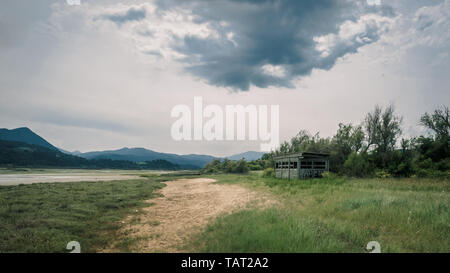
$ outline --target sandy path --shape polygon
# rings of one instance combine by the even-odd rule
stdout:
[[[209,221],[221,214],[244,208],[248,205],[256,205],[260,206],[269,204],[274,202],[267,196],[236,185],[227,185],[213,184],[213,179],[198,178],[196,179],[181,179],[174,181],[166,182],[167,186],[160,191],[164,196],[148,200],[153,205],[144,209],[144,213],[137,216],[130,216],[124,222],[125,225],[121,232],[125,236],[129,238],[141,238],[133,250],[137,252],[179,252],[184,250],[179,248],[194,234],[201,231]]]

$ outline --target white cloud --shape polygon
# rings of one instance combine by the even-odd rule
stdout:
[[[416,12],[412,22],[412,26],[408,32],[408,36],[413,37],[413,43],[434,47],[439,47],[448,46],[450,41],[450,1],[448,0],[439,5],[428,7],[422,7]]]
[[[397,19],[375,14],[367,14],[362,16],[356,21],[346,21],[339,26],[339,31],[337,34],[331,33],[326,35],[313,37],[316,44],[316,50],[320,52],[322,57],[327,57],[331,55],[333,51],[343,47],[354,47],[358,44],[368,44],[390,30]]]
[[[269,75],[277,77],[284,77],[286,72],[285,73],[285,69],[281,66],[278,66],[267,64],[263,66],[262,67],[263,72]]]

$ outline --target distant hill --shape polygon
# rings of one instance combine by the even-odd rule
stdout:
[[[213,156],[194,154],[180,155],[169,153],[162,153],[143,148],[124,148],[116,150],[97,151],[82,153],[78,151],[74,152],[70,152],[54,146],[28,128],[24,127],[10,130],[6,129],[0,129],[0,140],[18,142],[26,144],[38,146],[52,150],[57,151],[53,156],[66,158],[78,162],[74,165],[80,164],[89,164],[85,162],[83,163],[78,159],[98,160],[97,161],[103,160],[126,161],[133,163],[132,164],[158,160],[172,164],[170,168],[193,169],[203,168],[208,163],[215,159],[221,159]],[[232,160],[239,160],[244,158],[248,161],[256,160],[262,157],[265,153],[250,151],[243,153],[225,157]],[[27,160],[36,159],[39,163],[39,158],[34,156],[27,158]],[[48,152],[44,152],[42,155],[48,155]],[[42,150],[36,148],[39,152]],[[67,156],[72,156],[72,158],[66,157]],[[33,163],[26,161],[29,164]]]
[[[124,148],[117,150],[99,151],[83,153],[78,154],[78,156],[88,159],[103,159],[122,160],[126,160],[136,162],[141,162],[159,159],[165,160],[178,165],[182,168],[189,169],[202,168],[208,163],[216,158],[212,156],[191,154],[189,155],[180,155],[167,153],[163,153],[157,152],[143,148]]]
[[[226,157],[227,159],[234,160],[240,160],[243,158],[247,160],[245,161],[251,161],[260,159],[265,153],[263,152],[248,151],[248,152],[238,154]]]
[[[0,140],[11,141],[21,142],[29,144],[37,145],[50,149],[57,150],[57,148],[52,145],[51,144],[28,128],[24,127],[20,128],[14,129],[11,130],[5,129],[0,129]]]
[[[155,160],[138,163],[124,160],[94,159],[90,160],[76,156],[71,155],[61,152],[56,149],[50,149],[39,145],[29,144],[22,142],[8,141],[0,140],[0,166],[44,167],[58,167],[75,168],[98,169],[128,169],[163,170],[177,170],[181,167],[165,160]]]

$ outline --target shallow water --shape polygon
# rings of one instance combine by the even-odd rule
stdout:
[[[85,173],[71,173],[67,174],[61,173],[50,174],[46,173],[47,174],[0,174],[0,186],[4,186],[24,184],[42,183],[63,182],[73,182],[96,181],[103,181],[122,180],[126,180],[139,178],[139,176],[132,175],[110,174],[104,173],[106,174],[98,173],[93,174]]]

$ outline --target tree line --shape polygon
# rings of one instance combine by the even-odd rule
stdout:
[[[408,177],[414,175],[422,177],[449,177],[450,164],[449,155],[450,126],[449,119],[449,108],[445,106],[440,107],[430,114],[428,113],[423,114],[418,122],[429,131],[431,135],[408,138],[402,135],[402,127],[403,117],[396,113],[393,104],[384,108],[377,106],[365,116],[361,124],[341,123],[335,135],[330,138],[323,138],[318,134],[312,135],[305,130],[301,131],[289,141],[282,143],[279,149],[271,153],[272,156],[286,153],[301,152],[330,153],[330,171],[344,175],[361,177],[366,176],[385,176]]]
[[[407,138],[403,134],[402,127],[403,117],[397,114],[393,105],[385,107],[376,106],[371,112],[367,113],[360,124],[340,123],[337,131],[333,137],[321,137],[318,133],[312,134],[305,130],[302,130],[288,141],[283,142],[278,149],[265,155],[261,159],[250,162],[243,160],[236,162],[228,160],[222,161],[216,160],[205,166],[204,172],[221,172],[242,173],[251,170],[259,170],[273,167],[273,156],[289,153],[306,152],[326,153],[330,155],[330,171],[342,175],[358,177],[374,176],[385,177],[408,177],[412,176],[442,178],[450,178],[450,161],[449,144],[450,138],[449,107],[443,106],[430,113],[423,114],[418,123],[429,131],[430,135]]]

